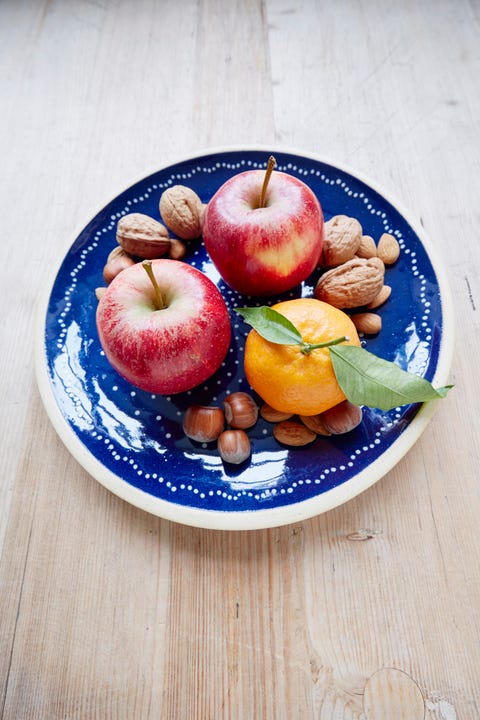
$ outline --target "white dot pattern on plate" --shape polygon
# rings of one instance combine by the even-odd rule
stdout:
[[[196,486],[194,477],[188,482],[175,482],[162,476],[161,463],[168,464],[168,453],[158,454],[158,473],[143,467],[136,447],[133,456],[127,447],[120,448],[117,443],[93,430],[91,436],[104,443],[114,461],[125,465],[138,476],[154,481],[165,488],[173,495],[184,493],[196,496],[203,500],[216,495],[233,503],[243,496],[254,499],[259,502],[280,495],[289,495],[302,486],[322,485],[328,475],[350,472],[363,454],[372,450],[381,443],[381,437],[399,422],[402,416],[401,408],[384,415],[382,425],[370,442],[353,449],[348,458],[340,464],[324,468],[318,475],[294,480],[288,483],[280,481],[273,487],[234,487],[240,484],[236,481],[222,489],[205,491]],[[98,249],[105,235],[113,235],[119,218],[135,210],[140,211],[142,204],[149,199],[159,197],[165,189],[177,183],[187,183],[198,174],[214,175],[219,169],[237,171],[253,168],[265,169],[266,163],[243,159],[236,162],[215,162],[196,165],[187,172],[174,172],[162,182],[154,182],[136,197],[126,200],[123,208],[110,216],[102,227],[95,232],[91,241],[79,254],[78,261],[70,273],[70,281],[64,292],[64,306],[58,317],[59,332],[57,338],[57,348],[61,351],[65,343],[69,326],[68,318],[72,308],[71,296],[75,293],[79,277],[89,273],[89,255]],[[375,200],[366,193],[357,191],[341,178],[329,176],[328,172],[309,168],[303,168],[300,164],[288,162],[277,166],[278,170],[294,174],[308,182],[308,177],[312,176],[325,185],[337,186],[345,196],[363,204],[368,213],[380,220],[384,232],[392,234],[399,240],[403,262],[409,264],[409,272],[418,280],[420,289],[419,297],[423,310],[421,320],[416,329],[422,333],[421,341],[427,344],[432,341],[432,330],[429,317],[431,304],[426,291],[426,280],[419,270],[415,251],[410,249],[399,229],[391,225],[386,213],[375,206]],[[213,267],[204,268],[200,249],[198,248],[189,259],[190,264],[206,272],[215,283],[219,281],[219,275]],[[229,379],[228,392],[249,389],[245,378],[229,369],[226,374]],[[216,393],[216,386],[222,384],[221,380],[215,379],[206,383],[203,389],[212,394],[212,402],[217,402],[221,394]],[[239,323],[234,321],[232,325],[233,332],[241,343],[238,349],[243,350],[243,339],[248,333],[248,329],[242,331]],[[222,291],[228,304],[237,295],[226,286]],[[142,423],[142,407],[137,407],[133,413],[137,423]],[[212,468],[222,463],[219,458],[209,457]],[[118,385],[113,383],[110,389],[115,394],[118,390]],[[167,432],[163,435],[165,440],[171,439],[171,433]],[[137,394],[133,389],[130,393],[132,400]],[[160,423],[162,416],[157,414],[156,418]],[[264,304],[255,298],[256,305]],[[239,360],[235,359],[234,364],[238,366]],[[159,437],[158,442],[160,446],[163,440]],[[225,361],[221,367],[228,367]],[[262,435],[269,431],[262,429]]]

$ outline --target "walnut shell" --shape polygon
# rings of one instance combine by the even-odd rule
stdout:
[[[354,258],[331,270],[324,273],[319,280],[314,291],[315,298],[321,300],[341,309],[354,308],[366,305],[374,299],[383,287],[385,268],[383,262],[378,258]]]
[[[160,199],[159,209],[164,223],[175,235],[184,240],[191,240],[201,236],[203,219],[205,208],[200,198],[192,189],[182,185],[174,185],[163,192]]]
[[[126,253],[142,259],[152,259],[159,258],[167,254],[170,249],[170,241],[167,229],[159,222],[149,216],[139,213],[132,213],[124,216],[118,221],[116,235],[117,241]]]
[[[362,227],[357,219],[344,215],[336,215],[324,224],[324,239],[322,261],[323,267],[335,267],[353,258],[359,248],[362,238]]]

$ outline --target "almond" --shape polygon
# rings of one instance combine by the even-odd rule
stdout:
[[[377,251],[378,257],[387,265],[394,264],[398,259],[400,252],[400,247],[398,242],[394,236],[385,232],[380,238]]]
[[[203,229],[204,218],[207,206],[207,203],[203,203],[200,208],[199,213],[199,220],[201,229]]]
[[[121,247],[118,246],[110,252],[107,258],[107,261],[103,269],[103,277],[107,285],[122,271],[135,263],[134,259],[129,256]]]
[[[182,258],[186,256],[187,248],[184,242],[176,238],[171,238],[170,243],[169,257],[172,259],[179,260],[184,259]]]
[[[357,313],[350,316],[358,332],[369,335],[378,334],[382,327],[382,320],[379,314],[368,312],[361,313]]]
[[[314,432],[318,435],[327,436],[331,435],[331,432],[327,429],[323,420],[322,414],[318,414],[313,416],[299,416],[301,421],[306,427]]]
[[[272,407],[267,403],[263,403],[260,409],[260,414],[262,418],[268,422],[272,422],[274,423],[282,421],[287,420],[292,417],[292,413],[290,413],[279,411]]]
[[[341,309],[354,308],[368,304],[379,294],[384,282],[384,263],[378,258],[354,258],[333,269],[328,271],[322,275],[315,288],[314,297]]]
[[[126,253],[144,259],[153,259],[161,257],[167,254],[170,248],[170,241],[167,229],[159,222],[149,216],[139,213],[132,213],[124,216],[118,221],[116,235],[117,241]]]
[[[98,301],[99,300],[100,300],[102,296],[103,296],[107,289],[106,287],[97,287],[95,290],[95,295]]]
[[[110,252],[107,257],[107,264],[112,261],[115,260],[120,257],[128,257],[131,259],[129,255],[125,251],[122,247],[117,245]]]
[[[323,267],[335,267],[353,258],[355,255],[362,239],[362,228],[357,219],[342,215],[336,215],[324,224],[324,239],[322,261]]]
[[[381,306],[387,301],[391,294],[392,289],[389,285],[384,285],[378,294],[367,306],[368,309],[375,309]]]
[[[363,235],[359,246],[356,252],[356,256],[363,258],[369,258],[377,256],[377,248],[374,240],[372,236],[367,235]]]
[[[274,425],[273,434],[276,440],[284,445],[293,446],[303,446],[312,442],[317,438],[316,434],[302,423],[292,420],[285,420]]]
[[[197,238],[201,235],[204,212],[205,209],[200,198],[191,188],[181,185],[174,185],[163,192],[160,199],[159,208],[163,221],[172,232],[180,238],[184,240],[191,240]]]

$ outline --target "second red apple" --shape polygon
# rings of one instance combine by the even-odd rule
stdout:
[[[96,315],[98,334],[105,355],[114,369],[124,378],[141,389],[160,394],[180,393],[193,388],[209,379],[219,368],[228,351],[231,335],[229,312],[222,296],[212,281],[200,271],[185,263],[169,259],[159,259],[135,264],[119,273],[108,287],[99,302]]]

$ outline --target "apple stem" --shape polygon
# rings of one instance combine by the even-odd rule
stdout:
[[[161,292],[154,274],[153,272],[151,260],[146,260],[141,263],[143,267],[147,273],[153,286],[155,294],[155,309],[160,310],[166,308],[166,302]]]
[[[276,164],[276,160],[274,156],[269,156],[268,162],[263,183],[260,198],[259,208],[265,208],[265,198],[267,189],[271,175],[274,169]]]

